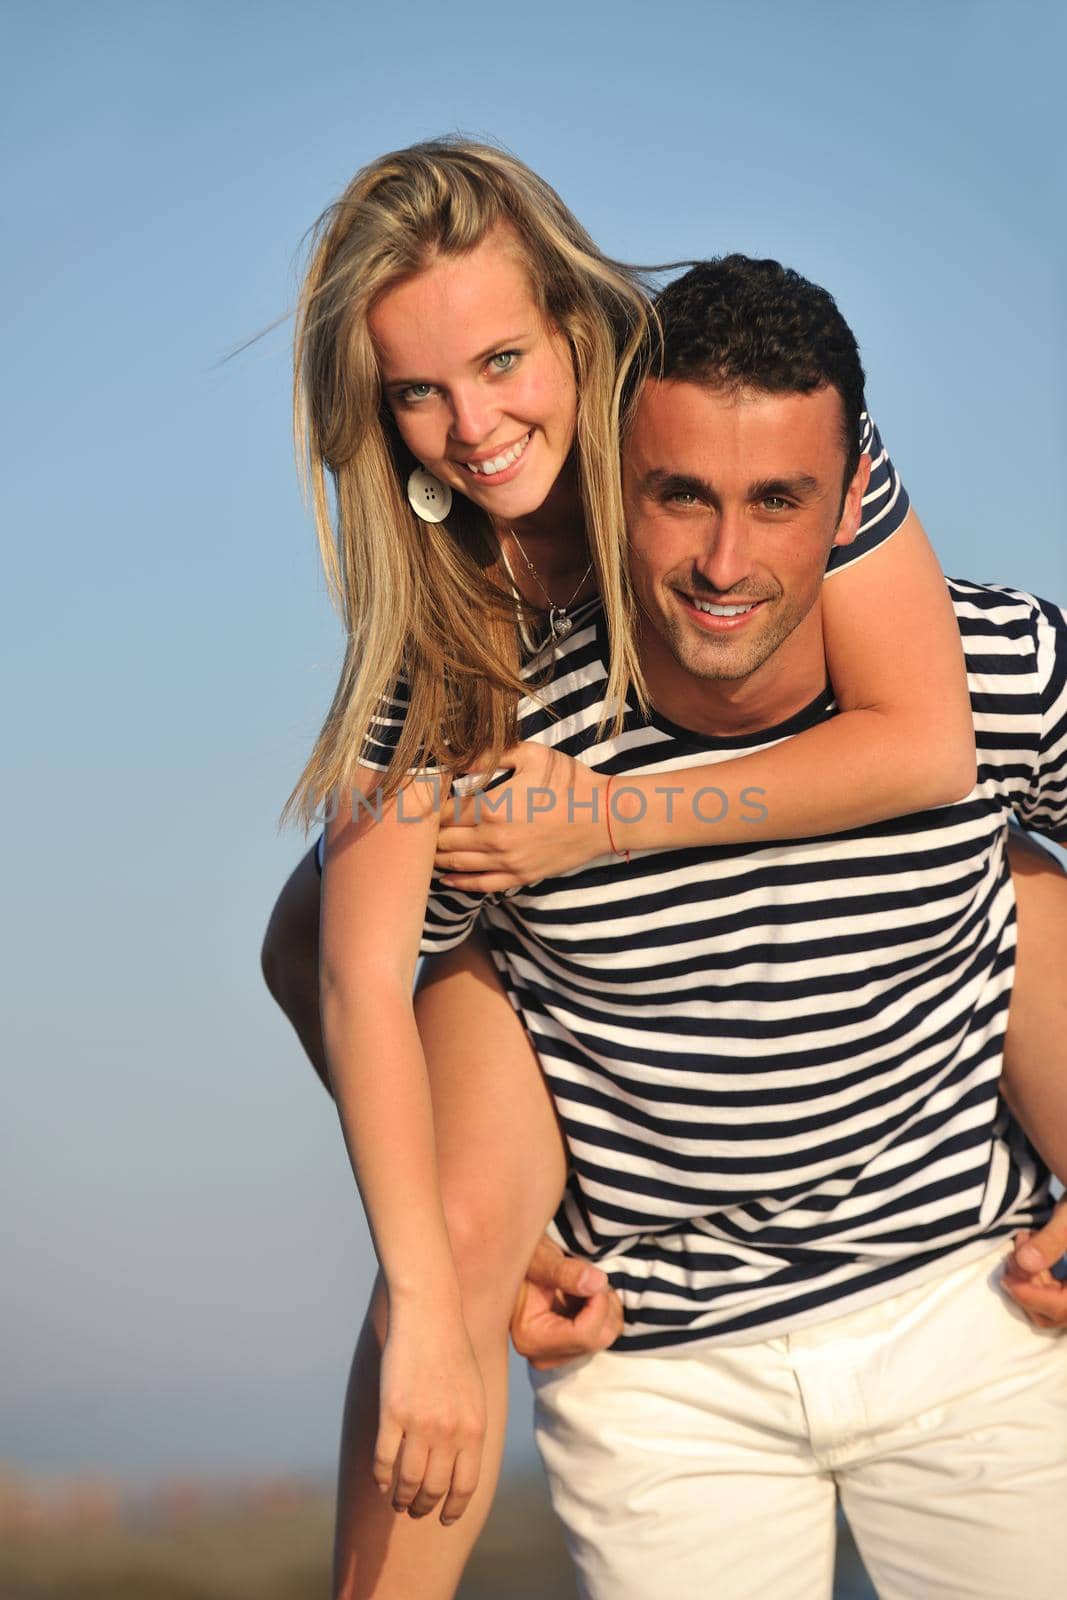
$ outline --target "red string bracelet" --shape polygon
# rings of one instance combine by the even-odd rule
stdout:
[[[630,849],[620,850],[616,844],[613,834],[611,822],[611,785],[616,775],[611,773],[608,778],[605,796],[606,802],[606,820],[609,842],[613,853],[623,858],[627,864],[630,864]]]

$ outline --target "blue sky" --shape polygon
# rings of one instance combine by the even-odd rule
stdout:
[[[611,254],[646,262],[737,249],[776,256],[832,288],[861,339],[873,413],[949,572],[1067,596],[1067,521],[1063,497],[1065,250],[1061,72],[1067,29],[1055,6],[951,0],[875,8],[804,0],[521,7],[283,3],[9,3],[0,89],[4,141],[2,291],[5,578],[0,648],[7,687],[4,976],[5,1121],[0,1199],[0,1277],[5,1284],[0,1449],[26,1466],[104,1465],[123,1472],[330,1465],[348,1356],[370,1282],[370,1249],[333,1112],[258,980],[258,944],[273,897],[302,846],[274,825],[329,703],[341,650],[290,454],[288,323],[228,363],[222,357],[289,310],[304,231],[364,160],[418,138],[453,129],[500,139],[550,180]]]

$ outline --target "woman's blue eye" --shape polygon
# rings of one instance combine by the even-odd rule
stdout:
[[[412,385],[400,392],[400,399],[406,403],[416,402],[426,398],[432,391],[432,385],[423,383]]]
[[[495,372],[506,372],[511,370],[519,358],[519,351],[504,351],[496,354],[489,358],[488,364]]]

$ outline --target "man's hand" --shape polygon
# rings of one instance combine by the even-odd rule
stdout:
[[[1058,1280],[1051,1270],[1067,1252],[1067,1196],[1060,1201],[1044,1228],[1033,1234],[1022,1232],[1016,1235],[1014,1252],[1007,1262],[1002,1282],[1003,1288],[1037,1326],[1048,1328],[1067,1328],[1067,1282]]]
[[[516,1350],[538,1370],[548,1370],[576,1358],[611,1346],[623,1329],[623,1312],[618,1295],[611,1289],[606,1274],[589,1263],[565,1256],[557,1246],[543,1237],[531,1261],[512,1316],[511,1334]]]

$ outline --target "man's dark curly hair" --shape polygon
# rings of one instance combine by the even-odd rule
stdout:
[[[828,385],[837,389],[843,403],[842,438],[846,454],[845,491],[854,475],[860,457],[860,417],[864,410],[864,374],[856,341],[830,294],[774,260],[734,254],[699,263],[661,291],[655,302],[662,328],[662,359],[652,367],[657,377],[730,388],[748,387],[770,393],[809,393]]]

